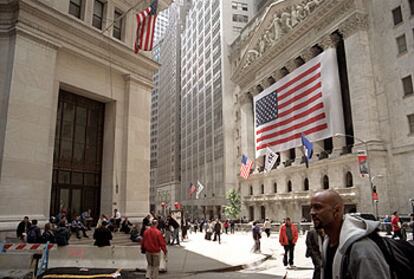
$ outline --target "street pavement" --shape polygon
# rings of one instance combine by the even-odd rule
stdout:
[[[300,235],[298,242],[295,248],[295,267],[289,268],[284,267],[282,262],[284,250],[278,241],[278,234],[274,233],[268,239],[263,232],[261,243],[261,254],[252,253],[252,249],[254,242],[250,232],[237,232],[233,235],[223,233],[221,243],[205,240],[203,233],[190,233],[188,239],[181,243],[181,247],[175,246],[169,246],[168,265],[168,272],[160,276],[160,278],[256,278],[290,278],[305,279],[312,278],[313,270],[313,266],[310,259],[305,257],[306,248],[304,235]]]

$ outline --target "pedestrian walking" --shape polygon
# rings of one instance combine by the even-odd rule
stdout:
[[[214,237],[213,241],[219,240],[218,241],[218,243],[221,244],[221,234],[222,226],[220,220],[217,218],[214,224]]]
[[[167,250],[165,241],[161,233],[157,228],[159,222],[153,218],[151,227],[144,232],[144,236],[141,245],[143,251],[146,255],[147,263],[146,278],[151,279],[158,279],[160,262],[160,255],[161,249],[166,257],[167,253]]]
[[[271,225],[271,223],[268,218],[266,218],[263,227],[264,225],[265,232],[268,238],[270,237]]]
[[[236,221],[232,220],[230,222],[230,233],[233,234],[234,234],[235,230],[235,222]]]
[[[306,247],[307,247],[305,256],[310,257],[314,266],[314,268],[313,279],[320,279],[321,277],[322,259],[322,248],[324,237],[324,233],[323,229],[320,229],[316,230],[312,230],[308,231],[306,238]]]
[[[398,211],[395,211],[393,214],[392,219],[391,217],[391,222],[393,234],[392,238],[399,237],[399,239],[403,239],[403,237],[401,231],[401,223]]]
[[[254,240],[254,244],[253,251],[255,253],[260,253],[261,251],[261,241],[260,243],[261,235],[261,230],[260,226],[259,226],[257,221],[256,220],[253,224],[252,229],[252,235]]]
[[[224,226],[225,234],[228,234],[229,222],[229,220],[226,220],[223,225]]]
[[[281,227],[279,235],[279,241],[282,246],[283,246],[285,251],[283,261],[284,266],[287,266],[289,262],[289,267],[294,267],[294,250],[296,243],[298,239],[298,230],[295,224],[292,223],[290,217],[286,217],[284,223]]]
[[[103,222],[102,220],[102,224],[100,227],[96,228],[94,233],[93,237],[95,240],[95,241],[94,245],[100,247],[109,246],[111,245],[110,241],[112,240],[112,234],[109,228],[108,227],[108,222],[104,220]]]
[[[391,278],[389,267],[380,249],[375,242],[367,237],[370,234],[376,230],[380,224],[379,222],[366,220],[348,215],[344,215],[344,202],[338,193],[332,190],[327,190],[315,193],[311,199],[311,216],[314,223],[315,229],[324,229],[326,235],[323,245],[322,257],[324,262],[322,272],[322,279],[341,278],[341,279],[356,278],[364,278],[387,279]]]

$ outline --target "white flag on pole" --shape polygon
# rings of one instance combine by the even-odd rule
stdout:
[[[278,155],[272,150],[268,147],[267,148],[266,152],[265,165],[265,171],[266,173],[270,172],[276,162],[278,158]]]
[[[199,199],[199,194],[203,191],[204,187],[200,181],[197,181],[197,188],[196,195],[196,199]]]

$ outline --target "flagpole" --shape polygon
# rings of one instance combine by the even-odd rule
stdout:
[[[142,4],[143,3],[139,1],[138,3],[133,6],[120,16],[112,21],[112,23],[105,28],[105,29],[101,31],[101,34],[105,33],[108,29],[112,27],[116,21],[120,20],[126,16],[130,11],[138,7],[138,5]]]

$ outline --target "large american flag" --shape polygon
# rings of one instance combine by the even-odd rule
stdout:
[[[315,141],[330,137],[337,133],[343,133],[344,129],[342,106],[335,49],[329,49],[314,58],[268,88],[254,98],[255,110],[255,127],[256,157],[266,154],[266,148],[271,147],[276,152],[290,149],[301,145],[301,133],[305,134],[311,141]]]
[[[252,169],[253,161],[249,159],[246,155],[243,154],[242,156],[241,163],[240,172],[240,176],[247,180],[248,176],[249,178],[251,167]]]
[[[140,12],[136,16],[137,20],[136,41],[135,39],[134,50],[136,54],[140,50],[148,51],[152,50],[153,46],[153,42],[155,26],[157,14],[157,10],[158,0],[153,0],[148,8]]]

